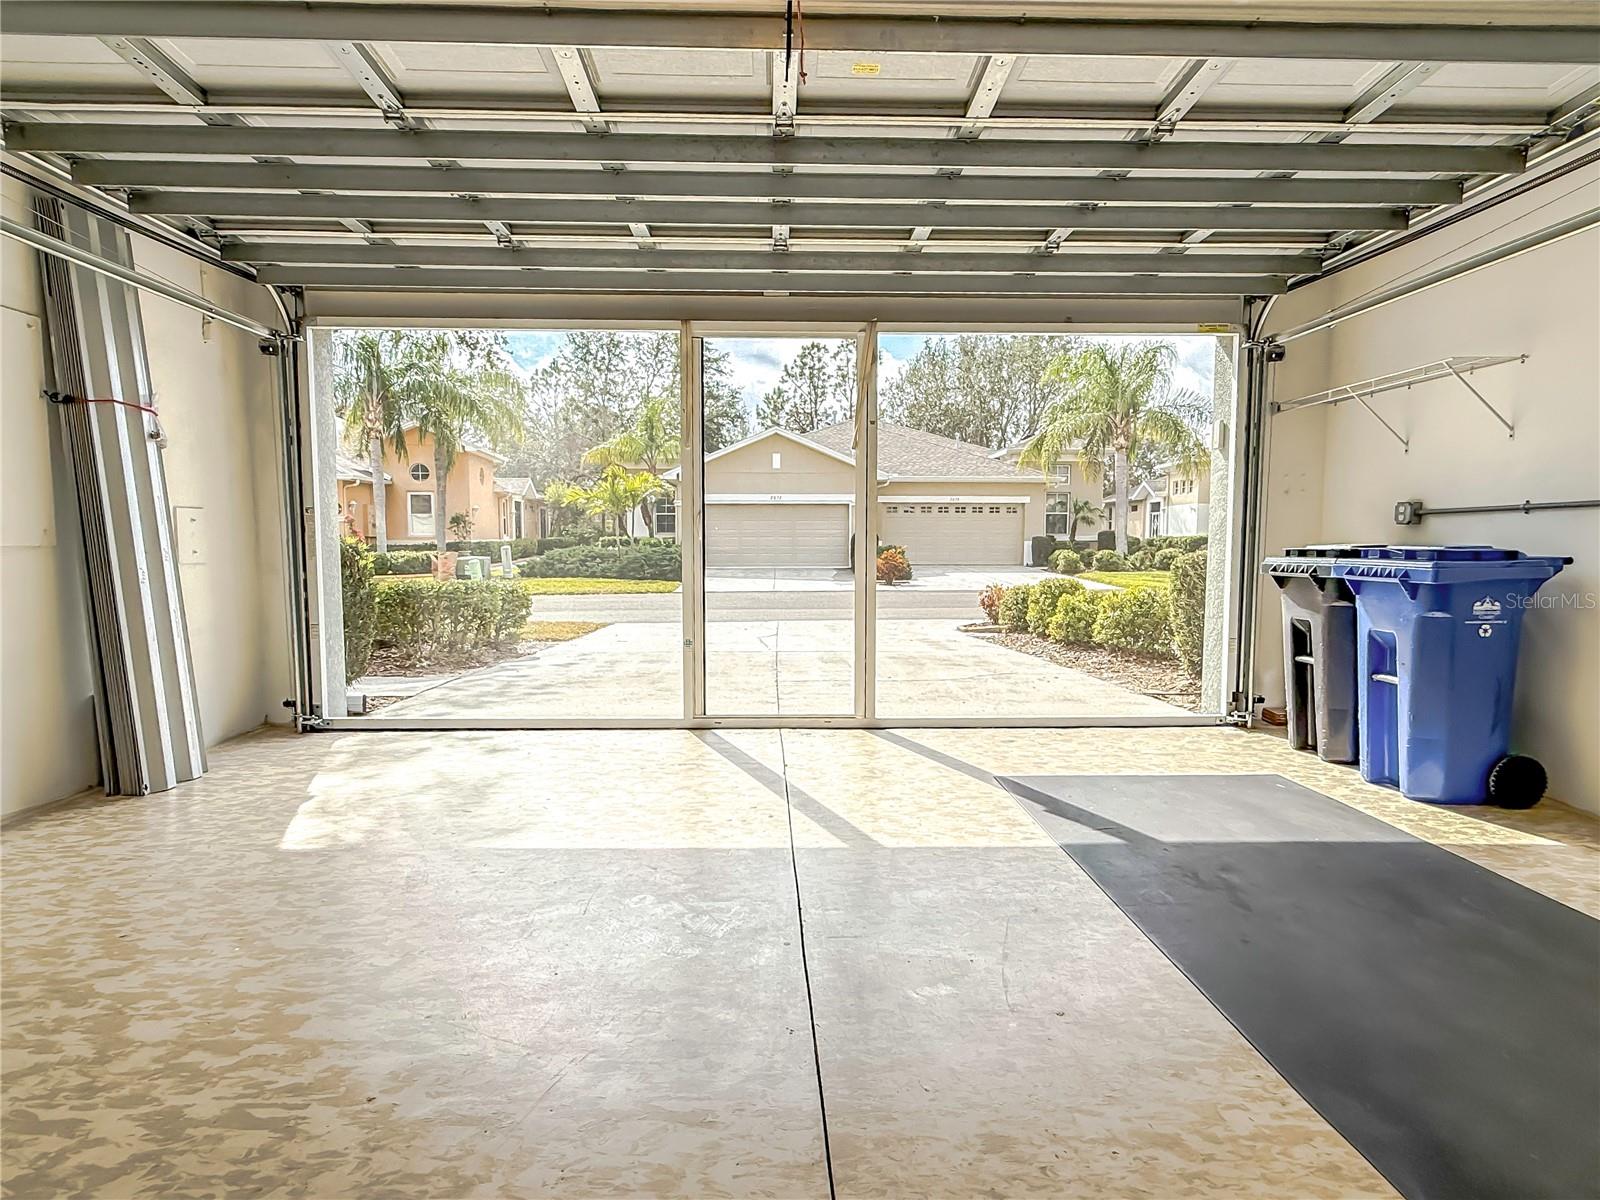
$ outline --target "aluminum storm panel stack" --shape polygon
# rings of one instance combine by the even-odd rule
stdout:
[[[95,642],[96,698],[104,787],[112,795],[140,795],[162,791],[205,773],[206,764],[165,479],[137,290],[115,280],[41,253],[52,376],[76,490],[87,574],[91,630]],[[111,223],[52,199],[35,199],[34,220],[40,231],[132,267],[129,235]]]

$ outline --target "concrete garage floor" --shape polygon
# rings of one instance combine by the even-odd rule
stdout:
[[[4,1189],[16,1197],[229,1195],[568,1197],[828,1196],[838,1196],[1349,1197],[1393,1194],[985,773],[1282,772],[1589,913],[1600,912],[1600,842],[1594,820],[1554,804],[1521,814],[1436,809],[1406,802],[1261,733],[1191,730],[591,732],[259,735],[217,749],[209,776],[159,797],[108,802],[88,796],[4,832]]]
[[[681,716],[682,636],[678,623],[620,622],[531,656],[462,675],[379,710],[382,719],[414,717]],[[968,618],[879,621],[878,706],[882,715],[927,716],[968,715],[1188,715],[1184,710],[1073,669],[1007,649],[960,632]],[[854,710],[851,620],[712,620],[707,623],[707,710],[714,715],[837,715]]]

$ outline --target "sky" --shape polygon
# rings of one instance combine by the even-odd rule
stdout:
[[[827,339],[785,338],[738,338],[720,337],[713,340],[719,348],[729,353],[734,383],[739,388],[748,411],[753,412],[761,397],[777,382],[786,363],[797,354],[806,341]],[[1163,338],[1173,344],[1177,357],[1173,378],[1174,388],[1211,395],[1214,338],[1207,335],[1170,335]],[[531,374],[558,351],[565,334],[557,332],[510,331],[508,338],[510,354],[519,367]],[[939,335],[908,334],[887,334],[880,336],[881,381],[895,377],[924,344]],[[1106,336],[1105,341],[1126,340],[1119,337]]]

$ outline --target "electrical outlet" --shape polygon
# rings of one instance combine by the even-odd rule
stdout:
[[[1394,523],[1401,526],[1417,525],[1421,523],[1423,512],[1423,502],[1419,500],[1405,500],[1396,502],[1394,506]]]

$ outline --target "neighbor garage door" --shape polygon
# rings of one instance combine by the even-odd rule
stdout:
[[[914,568],[918,565],[1020,565],[1023,560],[1023,506],[1018,504],[898,503],[885,501],[882,506],[881,537],[885,544],[903,545]]]
[[[849,509],[847,505],[775,504],[743,505],[711,504],[707,505],[706,560],[707,568],[811,566],[846,567],[849,563]]]

